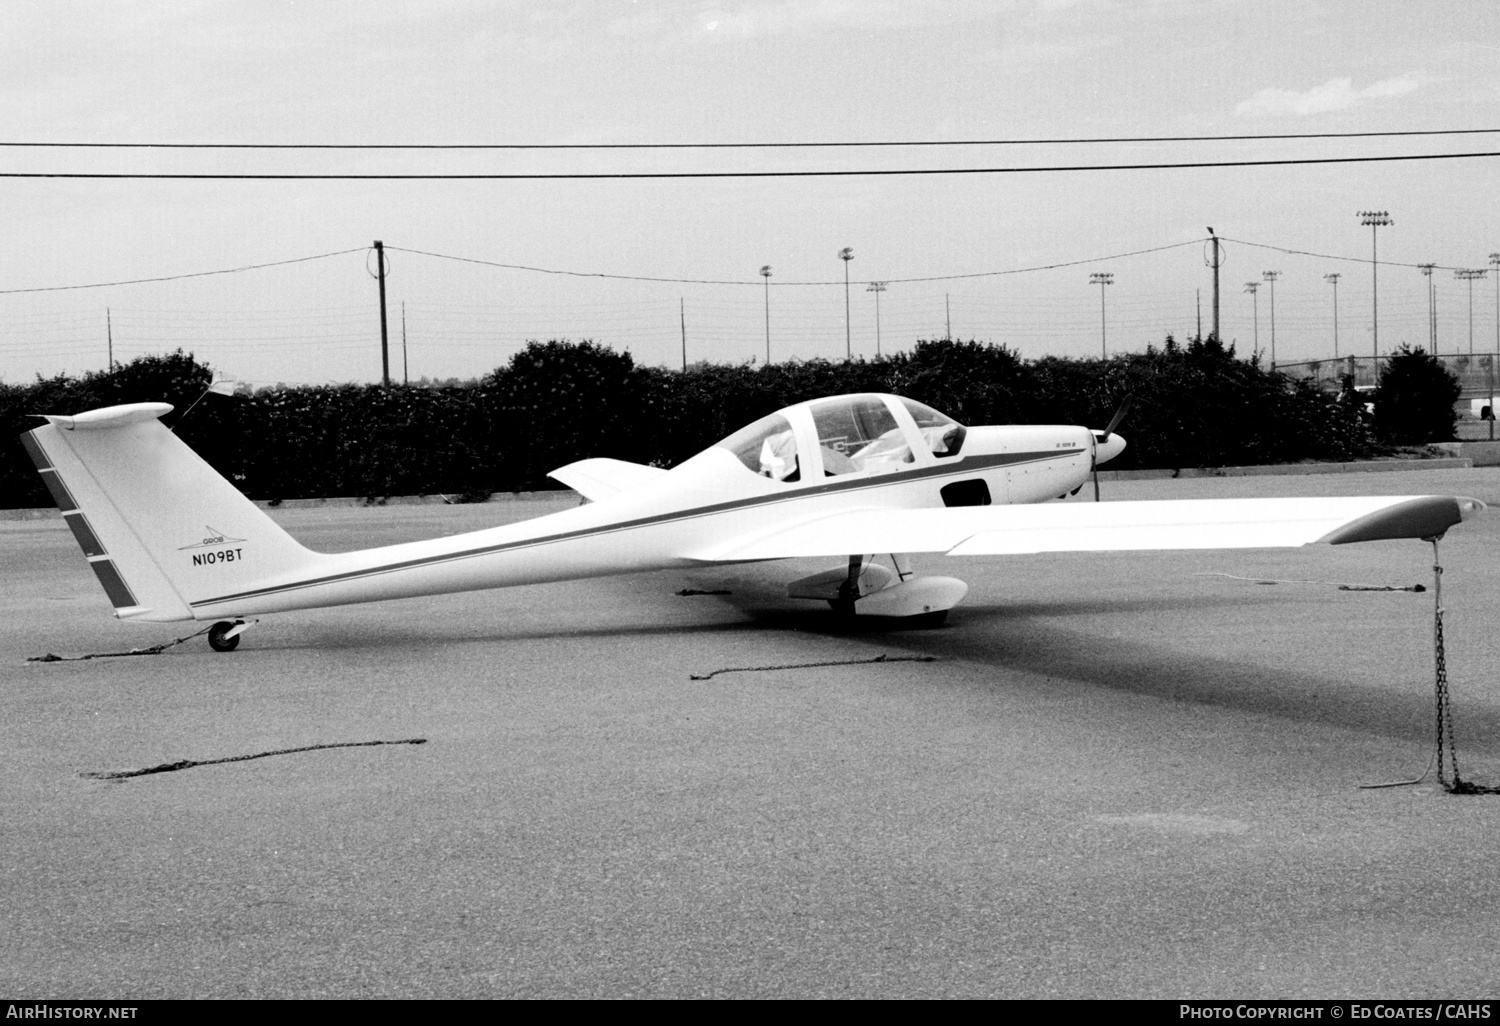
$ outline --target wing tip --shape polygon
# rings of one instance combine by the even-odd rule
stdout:
[[[1376,511],[1346,523],[1317,541],[1333,545],[1391,539],[1440,539],[1449,528],[1485,509],[1487,504],[1474,498],[1454,496],[1420,496]]]

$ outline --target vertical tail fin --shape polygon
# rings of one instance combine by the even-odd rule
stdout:
[[[164,403],[139,403],[93,410],[73,417],[47,416],[48,424],[23,435],[21,439],[120,618],[159,621],[193,619],[192,602],[210,595],[246,589],[303,571],[324,558],[304,548],[157,420],[173,407]]]

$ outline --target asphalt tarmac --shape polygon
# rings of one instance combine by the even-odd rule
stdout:
[[[782,598],[785,581],[825,567],[810,560],[636,576],[266,616],[231,654],[214,654],[201,637],[150,656],[29,664],[27,656],[118,651],[178,638],[200,626],[118,624],[61,520],[0,521],[0,875],[0,994],[8,998],[415,997],[1490,997],[1500,983],[1500,797],[1448,795],[1433,782],[1372,791],[1360,785],[1420,776],[1433,751],[1432,592],[1339,591],[1339,584],[1432,587],[1431,547],[1418,542],[1232,552],[918,560],[918,570],[965,578],[971,594],[938,631],[843,632],[828,610]],[[1442,542],[1447,655],[1463,776],[1500,784],[1500,508]],[[1294,494],[1468,494],[1500,505],[1500,469],[1105,483],[1106,499]],[[291,510],[274,515],[313,548],[353,548],[473,529],[571,504],[558,502]],[[210,761],[314,746],[420,739],[426,743],[324,748],[229,762]],[[204,764],[114,780],[85,776],[186,761]]]

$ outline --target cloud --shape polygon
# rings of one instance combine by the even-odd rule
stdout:
[[[606,33],[636,40],[656,39],[674,44],[683,40],[709,40],[717,43],[803,35],[831,31],[870,31],[952,27],[964,23],[992,20],[1012,10],[1021,0],[924,0],[920,5],[909,0],[686,0],[673,0],[675,7],[635,0],[631,12],[603,23]],[[1100,2],[1096,0],[1063,0],[1067,2]]]
[[[694,21],[696,33],[704,36],[726,38],[757,38],[825,28],[911,28],[932,25],[945,25],[989,17],[994,14],[993,0],[936,0],[920,5],[913,5],[896,0],[762,0],[740,4],[734,8],[705,7],[696,14]]]
[[[708,34],[735,37],[750,37],[781,34],[805,28],[857,24],[860,18],[860,5],[849,0],[818,0],[810,3],[759,3],[742,5],[736,10],[710,9],[699,13],[696,20],[699,30]]]
[[[1377,82],[1356,91],[1351,77],[1337,78],[1303,92],[1270,88],[1262,89],[1235,107],[1235,114],[1245,116],[1303,116],[1346,109],[1364,101],[1405,95],[1422,87],[1427,79],[1419,73],[1409,73]]]
[[[976,63],[1014,66],[1027,65],[1059,65],[1067,61],[1089,59],[1092,53],[1114,45],[1119,41],[1116,37],[1102,33],[1089,33],[1069,35],[1059,33],[1047,36],[1038,35],[1029,37],[1018,34],[1016,38],[1005,41],[1003,45],[979,52],[972,58]]]

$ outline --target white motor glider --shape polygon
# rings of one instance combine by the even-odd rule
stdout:
[[[825,601],[844,613],[939,622],[968,590],[961,580],[913,576],[907,553],[934,552],[953,556],[1078,551],[1270,547],[1438,536],[1484,505],[1473,499],[1433,496],[1205,500],[1031,505],[1081,489],[1093,470],[1125,449],[1114,420],[1102,433],[1075,426],[963,426],[919,402],[890,395],[858,394],[802,402],[759,420],[670,470],[607,459],[583,459],[551,473],[592,502],[530,521],[454,536],[339,554],[316,553],[302,546],[158,421],[171,405],[140,402],[58,417],[21,438],[120,619],[146,621],[219,620],[208,636],[215,650],[233,649],[252,614],[634,572],[798,557],[847,556],[847,564],[791,583],[790,596]],[[892,553],[893,571],[870,561],[880,553]]]

